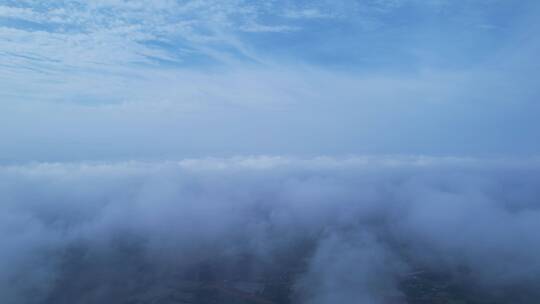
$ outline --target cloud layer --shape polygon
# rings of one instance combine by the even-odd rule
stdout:
[[[288,275],[292,281],[291,297],[295,303],[343,303],[361,299],[369,304],[404,298],[402,278],[418,271],[443,274],[455,278],[481,298],[504,302],[529,303],[539,295],[535,287],[540,277],[540,206],[538,202],[540,175],[538,160],[492,160],[441,158],[370,157],[297,159],[273,157],[223,159],[194,159],[177,162],[153,162],[44,164],[3,166],[0,170],[2,205],[0,233],[3,242],[0,251],[0,292],[5,303],[121,303],[135,297],[157,296],[180,278],[189,278],[194,268],[209,267],[215,280],[252,279],[272,275]]]

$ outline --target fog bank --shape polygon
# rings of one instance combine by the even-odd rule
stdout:
[[[196,277],[213,282],[258,281],[261,277],[287,281],[291,288],[287,298],[293,303],[386,303],[407,300],[402,281],[412,273],[427,272],[455,278],[480,298],[496,302],[531,303],[540,296],[537,288],[540,277],[540,162],[535,159],[521,160],[412,157],[289,158],[277,157],[250,157],[222,159],[192,159],[179,161],[96,163],[41,163],[0,167],[0,238],[0,293],[4,303],[149,303],[180,281],[188,281]]]

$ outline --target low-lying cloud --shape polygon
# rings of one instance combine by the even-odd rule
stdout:
[[[402,278],[424,272],[455,277],[472,292],[487,300],[518,303],[531,303],[540,296],[536,288],[540,279],[540,163],[532,158],[526,161],[412,157],[371,157],[297,159],[274,157],[221,159],[194,159],[177,162],[65,163],[4,166],[0,168],[0,196],[2,200],[0,219],[0,293],[4,303],[139,303],[167,292],[176,282],[202,276],[208,281],[255,281],[262,277],[287,281],[291,288],[287,297],[293,303],[382,303],[407,302]]]

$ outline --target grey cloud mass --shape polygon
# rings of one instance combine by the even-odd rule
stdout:
[[[234,281],[238,276],[255,280],[260,277],[287,277],[291,284],[290,297],[293,303],[393,303],[406,300],[403,279],[418,273],[445,275],[461,293],[464,289],[489,303],[533,303],[540,295],[537,288],[540,277],[540,164],[538,160],[407,157],[296,158],[257,157],[221,159],[193,159],[176,162],[48,163],[1,166],[0,171],[0,194],[2,201],[0,220],[0,293],[4,304],[44,303],[136,303],[165,293],[180,281],[203,275],[217,282]]]

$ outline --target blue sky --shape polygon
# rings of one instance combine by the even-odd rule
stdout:
[[[540,150],[539,90],[540,6],[536,1],[481,0],[473,1],[420,0],[322,1],[225,1],[197,0],[9,1],[0,2],[0,112],[2,147],[0,161],[146,159],[267,154],[284,155],[418,154],[469,156],[495,156],[537,155]]]

